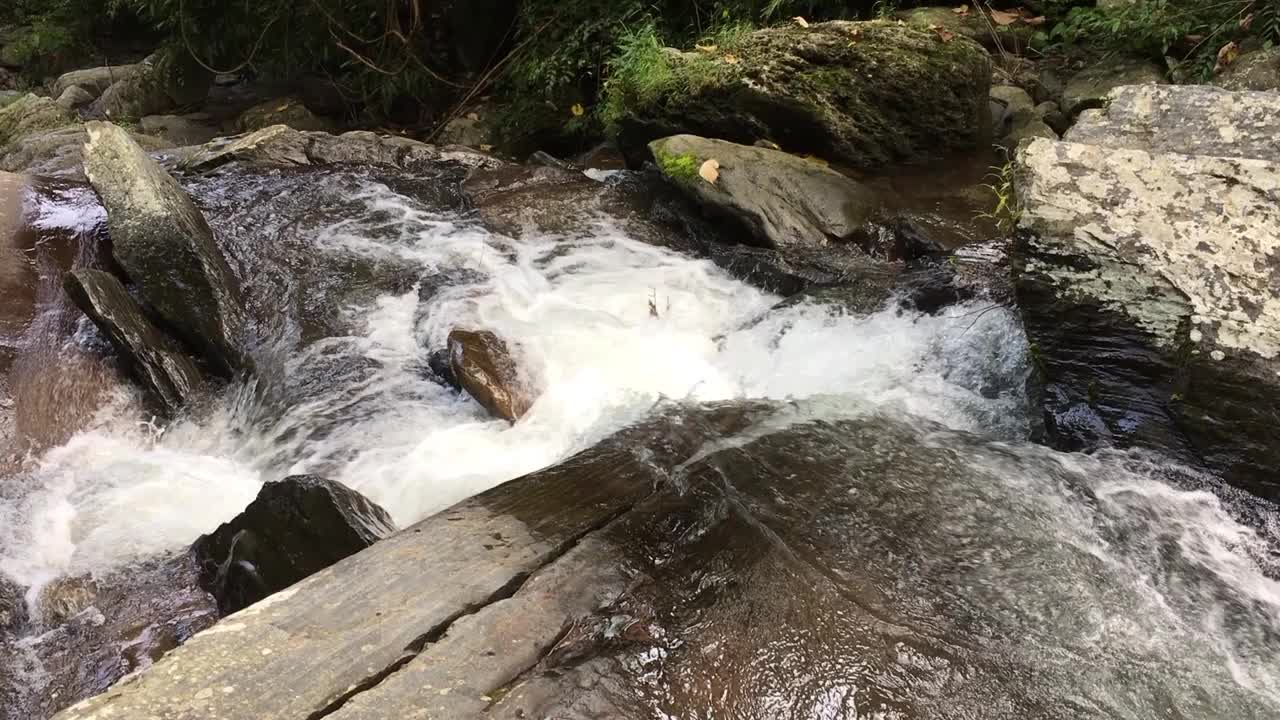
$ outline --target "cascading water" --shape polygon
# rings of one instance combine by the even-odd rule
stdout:
[[[54,448],[28,456],[0,496],[0,572],[35,590],[57,577],[109,571],[184,546],[242,510],[264,482],[302,471],[326,475],[368,495],[404,526],[503,481],[553,463],[645,415],[658,400],[761,398],[819,403],[832,418],[883,414],[930,427],[919,442],[951,443],[958,462],[993,485],[985,490],[993,523],[1015,523],[998,532],[960,531],[985,519],[957,512],[956,542],[999,543],[1004,535],[1026,536],[1051,568],[1063,546],[1092,554],[1103,569],[1081,575],[1041,573],[1033,556],[974,575],[984,585],[947,585],[945,592],[992,613],[1000,631],[1019,625],[1014,616],[1065,607],[1078,614],[1058,650],[1047,632],[1026,645],[1060,673],[1065,654],[1122,663],[1130,653],[1196,652],[1195,662],[1211,665],[1212,691],[1246,698],[1171,717],[1214,717],[1215,707],[1280,710],[1280,610],[1274,544],[1280,531],[1274,511],[1193,474],[1172,472],[1156,458],[1118,453],[1091,458],[1055,453],[1027,443],[1030,417],[1023,387],[1030,369],[1026,344],[1013,312],[976,300],[931,316],[889,307],[864,317],[812,302],[770,311],[777,299],[731,278],[709,262],[634,241],[602,218],[587,237],[501,237],[409,189],[358,171],[219,175],[194,181],[190,189],[205,207],[246,287],[267,358],[259,385],[227,388],[214,403],[165,428],[147,422],[135,392],[116,384],[81,432]],[[453,328],[491,329],[511,343],[538,401],[515,426],[496,420],[433,376],[427,361]],[[1116,700],[1123,717],[1156,717],[1162,699]],[[965,561],[1000,563],[1005,547],[966,546]],[[966,492],[940,480],[938,502],[965,502]],[[66,342],[67,352],[96,341],[85,323]],[[1081,704],[1080,717],[1106,716],[1107,709]],[[1115,683],[1124,673],[1098,670],[1096,682]],[[1005,511],[1022,502],[1038,504],[1038,513]],[[935,527],[925,535],[939,544],[948,536]],[[922,582],[903,586],[934,593],[938,587]]]

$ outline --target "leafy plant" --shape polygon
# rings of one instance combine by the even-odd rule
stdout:
[[[1017,208],[1014,196],[1013,171],[1012,162],[1007,162],[1002,166],[993,166],[987,177],[991,179],[990,183],[983,184],[982,187],[992,193],[995,204],[989,212],[979,213],[978,217],[992,220],[1002,233],[1009,234],[1015,229],[1020,218],[1021,210]]]

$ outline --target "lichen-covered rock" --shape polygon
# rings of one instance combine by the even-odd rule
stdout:
[[[995,105],[1001,106],[1002,110],[993,127],[995,138],[1000,145],[1010,149],[1015,148],[1024,139],[1038,137],[1057,139],[1058,135],[1044,119],[1048,112],[1047,108],[1043,111],[1035,103],[1031,95],[1021,88],[1013,86],[998,85],[991,88],[990,97],[993,104],[993,120],[996,120]],[[1044,103],[1055,107],[1054,103]]]
[[[372,545],[397,529],[387,512],[361,494],[337,482],[304,474],[265,484],[255,500],[239,516],[193,543],[192,550],[200,569],[200,584],[215,597],[222,615],[234,613]]]
[[[1227,90],[1240,91],[1280,91],[1280,47],[1272,47],[1243,53],[1214,78],[1213,83]]]
[[[964,4],[965,12],[956,12],[956,7],[950,6],[921,7],[900,11],[895,15],[912,27],[927,31],[942,30],[975,41],[991,51],[1019,53],[1028,48],[1037,28],[1021,16],[1006,24],[995,23],[989,14],[983,10],[981,5]]]
[[[1160,66],[1150,61],[1120,58],[1110,58],[1083,70],[1067,81],[1063,90],[1060,106],[1069,119],[1088,109],[1102,107],[1111,89],[1126,85],[1165,84],[1164,73]]]
[[[453,375],[462,388],[493,416],[513,422],[521,418],[533,404],[533,399],[506,343],[491,331],[452,330],[448,338],[448,349]]]
[[[79,86],[71,86],[57,96],[56,104],[66,110],[71,111],[89,104],[93,102],[94,98],[91,93]]]
[[[1063,139],[1068,141],[1110,147],[1139,149],[1155,153],[1176,153],[1265,159],[1280,162],[1280,93],[1262,92],[1233,92],[1209,86],[1138,85],[1117,87],[1108,94],[1105,107],[1084,112]]]
[[[54,100],[28,93],[0,109],[0,154],[9,152],[12,146],[24,137],[39,132],[52,130],[73,124],[76,120],[67,110],[59,106]]]
[[[81,181],[85,180],[83,169],[83,151],[89,135],[83,125],[75,124],[52,130],[37,132],[24,136],[21,142],[12,143],[0,149],[0,170],[12,172],[25,172],[35,175],[65,177]],[[159,138],[130,133],[132,139],[148,152],[172,147],[172,143]]]
[[[332,123],[316,115],[297,97],[285,97],[267,101],[254,106],[243,112],[237,120],[237,128],[242,132],[251,132],[276,125],[284,125],[296,130],[307,131],[326,131],[332,129]]]
[[[72,87],[78,87],[84,90],[91,96],[90,102],[97,99],[113,84],[132,76],[144,67],[140,64],[127,64],[125,65],[96,67],[71,71],[60,76],[55,80],[52,89],[52,94],[56,97],[60,96]]]
[[[109,123],[93,122],[86,125],[90,139],[85,148],[85,171],[106,209],[113,256],[137,290],[140,300],[162,319],[167,328],[200,354],[211,373],[228,376],[252,367],[246,348],[246,322],[238,283],[214,241],[213,234],[200,211],[174,178],[153,161],[123,129]]]
[[[1274,442],[1280,422],[1280,180],[1280,164],[1263,160],[1148,153],[1140,150],[1036,140],[1023,147],[1014,164],[1020,217],[1015,262],[1019,303],[1045,386],[1045,416],[1051,439],[1064,448],[1086,448],[1104,444],[1155,446],[1185,459],[1200,460],[1229,481],[1274,498],[1280,495],[1275,469],[1280,463],[1280,443]]]
[[[867,222],[880,204],[875,194],[865,186],[820,164],[780,151],[687,135],[680,135],[653,141],[649,146],[658,167],[671,182],[713,212],[728,217],[749,229],[759,244],[776,249],[798,245],[822,246],[832,242],[850,241],[867,232]]]
[[[647,160],[647,142],[672,135],[693,134],[747,144],[767,138],[789,151],[807,153],[865,168],[926,159],[981,146],[989,135],[988,91],[991,73],[990,57],[982,47],[965,38],[951,38],[889,22],[830,22],[801,27],[795,24],[752,32],[729,49],[692,53],[666,52],[661,58],[669,79],[657,88],[637,89],[618,81],[611,86],[608,113],[618,132],[619,142],[633,164]]]
[[[126,362],[130,372],[151,395],[155,402],[165,414],[172,416],[180,412],[198,391],[202,383],[201,374],[192,361],[174,342],[155,327],[116,277],[104,271],[82,268],[70,272],[64,282],[66,290],[76,304],[96,325]]]

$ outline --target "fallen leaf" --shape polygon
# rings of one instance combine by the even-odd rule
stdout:
[[[483,152],[489,152],[493,149],[493,145],[486,144],[480,144],[478,148]]]
[[[468,114],[464,117],[469,120],[474,121],[479,121],[480,117],[477,113],[473,112]]]
[[[714,184],[718,181],[720,163],[715,159],[708,159],[700,166],[699,175],[709,183]]]
[[[824,159],[818,157],[813,155],[806,155],[802,156],[803,160],[825,167],[829,167],[829,162]]]
[[[583,116],[585,112],[585,108],[580,104],[575,103],[571,108],[571,112],[574,117],[579,117]]]
[[[1239,21],[1239,28],[1246,30],[1250,28],[1255,17],[1254,13],[1250,13]]]
[[[1184,37],[1184,41],[1188,44],[1195,45],[1200,43],[1205,40],[1205,36],[1201,34],[1189,34]]]
[[[862,35],[862,29],[859,25],[849,30],[847,34],[851,39],[849,44],[852,45],[857,41],[861,39]]]
[[[1033,17],[1029,17],[1023,18],[1024,22],[1028,25],[1033,26],[1041,26],[1045,24],[1046,20],[1045,16],[1037,16]]]
[[[938,25],[929,25],[926,29],[933,31],[942,42],[946,43],[951,42],[954,38],[954,34]]]
[[[1214,68],[1215,73],[1219,72],[1223,69],[1232,64],[1238,56],[1240,51],[1239,45],[1233,41],[1226,44],[1220,48],[1217,54],[1217,61]]]
[[[964,16],[969,14],[970,9],[968,4],[962,4],[960,7],[953,8],[952,12],[958,15]]]
[[[1000,26],[1007,26],[1015,22],[1022,17],[1016,12],[1008,12],[993,9],[990,12],[993,22]]]
[[[803,16],[797,16],[792,19],[801,27],[805,28],[809,27],[809,23]]]
[[[739,63],[738,59],[735,55],[726,53],[722,58],[723,62],[733,65]]]
[[[705,45],[696,45],[695,48],[698,52],[707,53],[713,53],[718,50],[718,46],[714,44],[707,44]]]

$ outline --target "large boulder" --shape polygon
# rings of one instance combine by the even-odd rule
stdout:
[[[123,129],[108,123],[88,123],[89,142],[85,149],[85,172],[106,207],[113,256],[136,287],[141,301],[156,313],[167,328],[198,352],[213,373],[228,376],[251,366],[245,344],[246,327],[239,286],[214,241],[213,234],[200,211],[175,180],[148,156]]]
[[[1109,444],[1155,447],[1185,459],[1200,461],[1229,481],[1276,499],[1280,494],[1275,468],[1280,465],[1276,428],[1280,426],[1280,230],[1280,163],[1267,160],[1185,155],[1036,139],[1021,149],[1013,167],[1020,215],[1015,263],[1018,300],[1045,390],[1045,413],[1050,439],[1063,448],[1080,449]],[[1133,133],[1139,146],[1147,142],[1147,134],[1137,127]]]
[[[168,52],[154,56],[137,65],[132,73],[111,84],[91,106],[90,115],[116,120],[134,120],[148,115],[161,114],[183,107],[200,103],[207,95],[214,75],[195,63],[187,52]]]
[[[85,181],[83,162],[84,147],[88,140],[88,133],[83,125],[75,124],[55,129],[35,132],[24,136],[21,141],[0,148],[0,170],[12,172],[26,172],[34,175],[64,177]],[[171,148],[173,143],[160,138],[130,133],[133,140],[147,152]]]
[[[1162,84],[1166,83],[1164,73],[1160,66],[1148,60],[1119,58],[1112,57],[1099,62],[1082,70],[1067,81],[1062,93],[1061,108],[1068,117],[1074,117],[1084,110],[1103,107],[1106,98],[1112,89],[1127,85]]]
[[[453,330],[448,336],[448,350],[453,376],[462,388],[495,417],[514,422],[524,415],[532,405],[534,399],[512,356],[507,344],[498,336],[488,331]]]
[[[1209,86],[1136,85],[1116,87],[1107,94],[1105,107],[1084,112],[1064,137],[1067,141],[1101,146],[1138,149],[1154,153],[1175,153],[1263,159],[1280,162],[1280,143],[1276,140],[1280,127],[1280,93],[1262,92],[1233,92]]]
[[[295,97],[285,97],[266,101],[250,108],[240,115],[236,123],[238,130],[242,132],[250,132],[277,125],[283,125],[300,131],[325,131],[332,128],[332,123],[315,115],[301,100]]]
[[[986,99],[992,70],[987,51],[972,41],[884,21],[867,22],[828,22],[801,27],[797,24],[755,31],[729,47],[694,53],[664,52],[653,59],[662,66],[658,83],[629,84],[622,78],[611,83],[607,113],[616,126],[621,144],[633,163],[647,159],[646,144],[658,138],[688,133],[748,144],[766,138],[791,151],[809,153],[855,166],[873,167],[932,158],[985,145],[990,121]]]
[[[133,76],[145,67],[141,64],[128,64],[124,65],[96,67],[71,71],[60,76],[53,82],[52,93],[55,97],[60,96],[72,87],[78,87],[88,92],[91,96],[90,102],[101,96],[112,84]]]
[[[1225,89],[1236,91],[1280,91],[1280,47],[1271,47],[1258,49],[1243,53],[1214,78],[1213,83]]]
[[[0,109],[0,153],[7,153],[24,137],[40,132],[57,129],[73,124],[76,120],[67,110],[59,106],[54,100],[28,93]]]
[[[315,476],[296,476],[265,484],[256,499],[237,517],[197,540],[191,548],[200,568],[201,585],[216,598],[221,614],[232,614],[374,544],[394,531],[396,526],[386,511],[359,493],[339,483]]]
[[[850,241],[867,232],[867,222],[880,204],[873,191],[819,163],[776,150],[687,135],[679,135],[654,141],[649,146],[659,170],[678,187],[714,213],[728,217],[748,228],[761,246],[783,248],[799,245],[817,246]]]
[[[1029,48],[1033,36],[1038,28],[1031,16],[1024,16],[1015,12],[1002,12],[995,17],[981,5],[970,5],[966,3],[958,6],[935,6],[914,8],[897,12],[895,16],[910,26],[921,30],[939,32],[943,31],[972,40],[995,52],[1020,53]]]
[[[199,390],[203,379],[192,360],[167,336],[160,331],[147,319],[143,310],[116,277],[104,271],[81,268],[68,274],[63,285],[77,306],[97,325],[126,363],[131,373],[149,393],[164,414],[172,416],[178,413]]]

